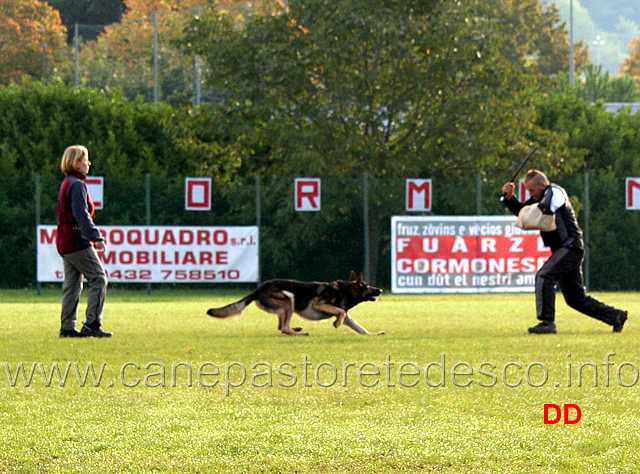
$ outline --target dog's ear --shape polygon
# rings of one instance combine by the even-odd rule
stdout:
[[[350,280],[355,280],[357,279],[355,271],[352,270],[350,273],[349,281]]]

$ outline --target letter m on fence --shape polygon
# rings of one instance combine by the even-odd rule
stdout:
[[[432,183],[431,179],[406,179],[406,211],[424,211],[429,212],[431,211],[432,197]]]
[[[640,210],[640,177],[627,177],[626,180],[625,192],[626,198],[626,210]]]

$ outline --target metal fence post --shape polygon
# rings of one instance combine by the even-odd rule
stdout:
[[[194,59],[194,98],[196,107],[201,105],[201,59],[200,55],[196,55]],[[200,18],[200,5],[196,9],[196,14],[195,18],[198,19]]]
[[[482,196],[482,180],[480,172],[476,173],[476,215],[481,215],[482,211],[482,202],[481,204]]]
[[[586,170],[584,177],[584,206],[585,210],[584,231],[585,246],[584,269],[585,287],[589,290],[590,284],[590,252],[589,248],[590,244],[590,181],[589,172]]]
[[[79,86],[79,32],[78,30],[79,26],[77,22],[74,25],[74,82],[74,86],[77,87]]]
[[[35,173],[35,189],[34,193],[35,209],[35,214],[36,234],[39,225],[41,224],[41,196],[40,177],[40,173]],[[36,274],[36,280],[37,295],[40,296],[41,294],[41,284]],[[36,263],[37,266],[37,260]]]
[[[258,285],[261,280],[261,265],[260,244],[262,236],[261,233],[261,179],[260,174],[257,174],[255,178],[256,207],[256,225],[258,228]]]
[[[145,173],[145,196],[146,218],[146,225],[149,226],[151,225],[151,184],[150,173]],[[152,288],[152,284],[147,282],[147,294],[151,296]]]
[[[153,98],[154,102],[158,102],[159,100],[158,68],[158,13],[154,11],[153,16]]]
[[[46,85],[48,83],[47,76],[47,49],[48,45],[45,41],[45,43],[42,43],[42,79]]]
[[[368,175],[365,171],[363,175],[363,221],[364,255],[364,279],[367,281],[371,281],[370,274],[370,245],[369,222]]]

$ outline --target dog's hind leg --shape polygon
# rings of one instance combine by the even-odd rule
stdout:
[[[295,297],[293,293],[287,291],[283,291],[283,294],[288,298],[288,304],[281,306],[281,312],[278,312],[279,322],[279,328],[282,333],[289,335],[310,335],[306,332],[302,332],[302,328],[291,328],[290,324],[292,317],[294,313],[295,303]]]
[[[261,296],[256,303],[259,308],[270,313],[276,314],[278,318],[278,330],[285,334],[292,335],[308,335],[308,333],[303,333],[301,328],[291,328],[290,325],[295,306],[295,302],[293,293],[286,291],[274,291],[267,295]]]

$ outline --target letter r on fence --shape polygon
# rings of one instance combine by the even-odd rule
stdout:
[[[295,178],[295,211],[320,211],[321,185],[319,178]]]

